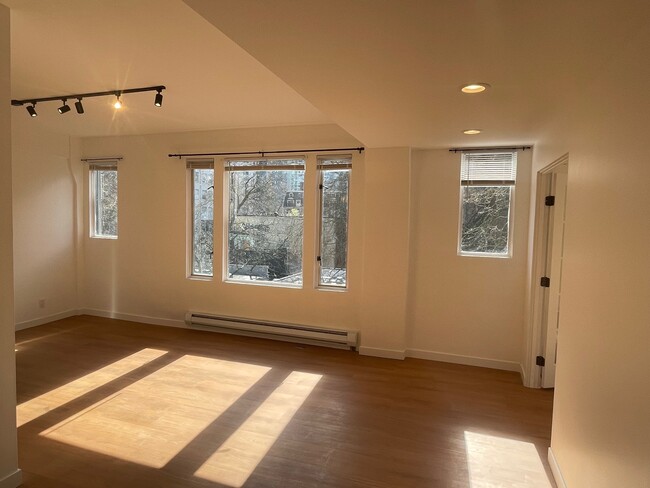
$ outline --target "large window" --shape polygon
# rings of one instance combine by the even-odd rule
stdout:
[[[494,257],[507,257],[511,255],[511,231],[512,207],[516,175],[516,152],[466,152],[462,154],[461,169],[461,216],[459,238],[459,254]]]
[[[90,236],[96,238],[104,238],[113,239],[117,238],[118,206],[118,181],[117,162],[109,162],[105,163],[94,163],[89,166],[90,182],[90,197],[91,201],[90,210]]]
[[[211,277],[213,273],[213,241],[214,203],[214,170],[212,161],[187,161],[191,188],[191,220],[192,224],[191,231],[191,275],[201,277]]]
[[[338,158],[318,158],[319,179],[320,209],[318,271],[318,284],[322,287],[346,288],[347,284],[348,217],[349,205],[349,192],[351,165],[351,157],[340,157]]]
[[[303,207],[304,173],[305,161],[301,159],[275,159],[271,160],[231,160],[225,165],[228,178],[229,200],[227,231],[227,262],[226,279],[233,281],[282,284],[292,286],[302,286]]]

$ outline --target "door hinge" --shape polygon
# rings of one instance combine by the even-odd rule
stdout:
[[[537,356],[536,359],[536,365],[539,366],[544,367],[545,365],[545,358],[542,356]]]
[[[318,188],[320,189],[318,190],[323,190],[324,188],[323,184],[319,184]]]
[[[545,206],[554,206],[555,204],[555,196],[546,196],[545,199]]]
[[[317,256],[316,258],[317,262],[321,262],[321,256]]]
[[[550,287],[550,278],[548,277],[541,277],[540,282],[540,286],[545,287]]]

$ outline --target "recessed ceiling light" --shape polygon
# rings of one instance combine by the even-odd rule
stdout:
[[[469,94],[480,93],[484,91],[488,88],[490,87],[490,85],[486,83],[474,83],[463,86],[461,89],[462,92]]]
[[[468,130],[464,130],[463,133],[469,135],[474,135],[478,134],[482,132],[480,129],[466,129]]]

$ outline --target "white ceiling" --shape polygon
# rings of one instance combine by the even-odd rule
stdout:
[[[587,90],[636,31],[650,26],[650,3],[646,0],[541,0],[300,0],[184,0],[189,5],[293,87],[340,126],[368,146],[441,147],[459,145],[534,143],[544,120],[558,110],[580,90]],[[488,82],[493,89],[481,95],[462,95],[458,87],[469,82]],[[483,135],[467,136],[461,133],[468,128],[484,129]]]
[[[163,84],[167,86],[163,109],[153,107],[153,93],[125,96],[126,109],[116,114],[108,105],[109,99],[86,100],[84,117],[72,111],[63,117],[56,112],[56,103],[38,105],[39,116],[31,122],[74,135],[134,134],[244,127],[336,123],[368,147],[404,146],[427,147],[534,143],[546,119],[558,113],[577,92],[588,89],[638,30],[647,28],[650,20],[650,3],[646,0],[544,0],[299,0],[0,0],[12,9],[12,98],[25,98]],[[458,89],[463,83],[488,82],[493,88],[481,95],[462,95]],[[464,136],[462,129],[483,128],[481,136]]]
[[[0,0],[11,8],[12,46],[12,98],[21,99],[166,84],[163,108],[153,107],[154,92],[123,96],[125,108],[118,112],[112,109],[109,98],[84,99],[85,113],[82,117],[73,110],[61,116],[56,110],[60,103],[50,102],[37,105],[38,116],[30,121],[59,132],[80,136],[122,134],[156,133],[227,128],[329,123],[329,119],[277,77],[180,0]],[[23,113],[28,116],[24,108],[12,108]]]

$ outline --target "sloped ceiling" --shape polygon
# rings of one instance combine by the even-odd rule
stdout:
[[[445,147],[451,145],[514,144],[534,143],[541,124],[577,92],[588,88],[634,31],[647,27],[650,2],[631,0],[612,2],[608,0],[548,0],[541,2],[523,0],[300,0],[183,0],[352,135],[369,146]],[[493,87],[482,95],[463,95],[458,88],[468,82],[487,82]],[[465,136],[461,131],[472,127],[485,130],[480,136]]]
[[[154,133],[228,128],[330,123],[329,119],[284,82],[190,8],[179,0],[0,0],[11,9],[12,35],[12,98],[21,99],[165,84],[163,108],[153,107],[154,93],[124,95],[125,109],[115,112],[106,98],[84,100],[86,113],[82,116],[72,111],[64,115],[57,114],[57,103],[44,103],[37,106],[39,116],[29,121],[59,132],[79,136]],[[26,116],[25,108],[12,108]]]

